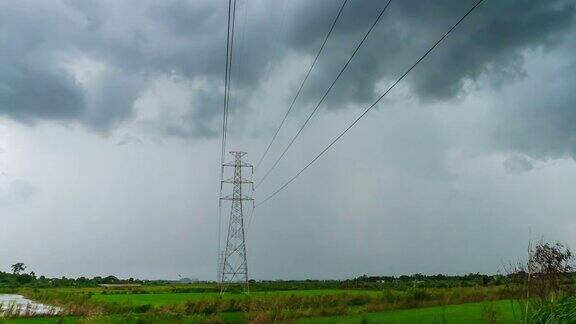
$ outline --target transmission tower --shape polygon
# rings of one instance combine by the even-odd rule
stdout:
[[[248,184],[253,186],[253,182],[243,178],[242,173],[242,168],[251,168],[253,174],[253,166],[247,163],[241,161],[246,152],[230,152],[234,157],[234,162],[223,164],[223,167],[232,167],[234,171],[233,177],[222,181],[221,186],[226,183],[233,184],[233,189],[232,194],[219,199],[222,201],[231,201],[231,209],[228,227],[227,239],[219,267],[219,273],[218,277],[221,285],[221,291],[224,292],[230,284],[242,284],[246,292],[248,291],[248,273],[243,211],[243,202],[249,200],[254,204],[254,199],[242,194],[243,185]]]

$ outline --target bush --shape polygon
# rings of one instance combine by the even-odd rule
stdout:
[[[399,298],[398,294],[394,293],[391,289],[384,289],[382,293],[382,297],[385,302],[392,304],[394,304],[398,302]]]
[[[152,305],[150,304],[143,304],[145,305],[141,305],[135,306],[134,311],[137,313],[143,313],[147,312],[152,309]]]
[[[412,288],[412,289],[407,290],[406,297],[406,301],[411,302],[423,302],[432,299],[432,295],[430,293],[423,289],[416,288]]]

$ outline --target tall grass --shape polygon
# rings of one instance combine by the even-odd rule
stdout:
[[[498,291],[481,289],[477,290],[459,290],[458,292],[434,289],[420,289],[416,288],[401,292],[389,290],[384,291],[380,294],[348,294],[344,293],[335,295],[282,295],[266,298],[222,299],[211,299],[191,301],[184,304],[163,306],[156,309],[168,312],[190,314],[202,314],[206,315],[227,312],[246,312],[250,322],[263,322],[267,320],[275,322],[301,317],[344,315],[387,310],[434,306],[472,302],[497,300],[511,297],[508,291],[504,290]]]
[[[535,305],[532,307],[533,311],[530,317],[530,323],[553,323],[557,324],[570,323],[576,323],[576,296],[569,297],[565,297],[557,301],[543,304]]]

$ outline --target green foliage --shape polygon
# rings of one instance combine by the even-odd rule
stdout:
[[[365,275],[349,280],[344,281],[342,285],[348,288],[362,288],[383,287],[399,289],[405,289],[417,287],[424,288],[442,288],[461,287],[490,286],[501,285],[507,282],[507,277],[500,275],[488,275],[476,273],[476,274],[471,273],[466,275],[454,276],[450,276],[441,274],[433,275],[425,275],[419,274],[395,276],[369,276]]]
[[[576,299],[575,295],[570,297],[566,297],[561,299],[556,302],[552,302],[533,306],[533,312],[530,318],[530,323],[552,323],[556,324],[571,323],[576,323]]]
[[[297,320],[296,323],[303,324],[354,324],[371,323],[375,324],[386,323],[418,324],[427,323],[441,323],[450,324],[473,323],[520,323],[519,312],[514,303],[508,300],[501,301],[474,303],[455,305],[398,310],[342,315],[338,316],[318,317]],[[491,314],[488,318],[485,310],[489,310]],[[491,319],[496,319],[496,322],[490,322]]]
[[[96,287],[101,284],[112,284],[143,283],[142,281],[134,280],[121,280],[113,276],[108,276],[103,278],[98,276],[90,279],[89,278],[81,277],[76,279],[63,277],[59,278],[47,278],[43,276],[38,277],[32,272],[28,274],[22,272],[25,268],[25,265],[19,266],[15,263],[16,269],[14,273],[0,272],[0,288],[30,287],[41,288],[68,287]]]
[[[262,323],[292,321],[299,318],[340,315],[344,316],[355,314],[478,302],[522,297],[522,290],[509,283],[506,276],[487,276],[475,274],[460,277],[439,275],[427,276],[419,274],[410,276],[390,277],[384,281],[380,276],[376,281],[369,277],[360,277],[352,280],[338,281],[271,281],[257,282],[251,285],[251,293],[247,295],[241,292],[240,287],[232,287],[224,296],[220,295],[218,286],[214,283],[176,284],[172,282],[145,282],[132,279],[121,280],[114,276],[90,278],[82,277],[75,279],[66,278],[52,279],[25,274],[0,273],[0,289],[18,293],[37,301],[65,309],[65,314],[77,316],[83,319],[109,318],[121,318],[126,322],[145,322],[151,318],[161,318],[178,322],[193,319],[202,322],[219,322],[224,314],[237,314],[243,321]],[[486,322],[499,322],[501,310],[486,307],[479,313]],[[97,283],[138,283],[142,286],[100,288]],[[506,282],[509,284],[497,286],[496,282]]]
[[[492,303],[487,303],[482,306],[482,314],[484,321],[484,323],[489,324],[494,324],[499,323],[501,322],[500,317],[499,311],[497,309]]]
[[[449,276],[440,274],[427,276],[420,274],[396,276],[362,276],[347,280],[293,280],[259,281],[251,280],[250,291],[293,291],[332,289],[361,290],[369,290],[380,291],[384,289],[405,290],[412,288],[441,288],[497,286],[511,282],[516,274],[508,276],[497,275],[491,276],[476,273],[460,276]],[[0,272],[0,289],[21,287],[42,288],[77,287],[97,287],[102,284],[140,284],[145,287],[162,287],[163,292],[180,293],[215,293],[219,291],[215,282],[206,282],[195,284],[179,284],[169,281],[147,281],[130,278],[126,279],[120,279],[112,275],[104,277],[98,276],[91,278],[84,277],[74,278],[63,277],[59,278],[48,278],[44,276],[37,277],[34,273],[12,273]],[[243,288],[239,285],[230,287],[229,292],[234,293],[241,293]],[[148,288],[139,289],[139,293],[149,293]],[[112,290],[107,293],[121,293],[121,291]],[[137,288],[131,288],[132,294]]]
[[[432,295],[430,293],[423,289],[413,288],[414,289],[409,289],[406,294],[406,300],[409,302],[423,302],[432,299]]]

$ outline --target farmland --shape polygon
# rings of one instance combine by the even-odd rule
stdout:
[[[499,323],[519,323],[520,312],[516,303],[507,299],[502,301],[486,302],[430,307],[414,309],[380,312],[372,312],[363,314],[319,317],[295,320],[294,322],[299,324],[328,323],[421,323],[484,323],[492,316]],[[91,322],[100,323],[106,323],[135,322],[139,320],[168,320],[186,322],[195,322],[202,321],[203,317],[195,316],[183,316],[179,317],[171,316],[119,315],[92,317]],[[12,323],[32,324],[37,323],[71,323],[82,323],[85,319],[78,317],[67,317],[63,319],[58,317],[57,318],[23,319],[11,320]],[[222,321],[240,322],[244,321],[240,313],[226,314],[222,317]]]
[[[436,275],[362,276],[347,280],[251,281],[249,291],[242,285],[227,285],[224,293],[216,282],[185,283],[170,281],[121,280],[113,276],[75,279],[37,277],[33,275],[0,273],[0,293],[22,296],[44,307],[52,307],[56,312],[36,313],[12,307],[5,308],[3,320],[12,323],[266,323],[492,323],[546,322],[556,318],[576,319],[576,289],[574,274],[565,270],[561,272],[540,273],[529,277],[522,270],[506,275],[492,275],[472,274],[458,276]],[[542,250],[548,245],[538,245]]]
[[[322,317],[311,319],[300,320],[299,323],[304,324],[319,323],[317,324],[340,323],[405,323],[409,324],[416,323],[481,323],[494,321],[500,323],[519,323],[521,316],[521,311],[519,308],[519,304],[512,300],[503,300],[499,301],[472,303],[421,308],[405,310],[395,310],[383,312],[377,312],[355,315]]]
[[[455,321],[462,320],[482,322],[488,312],[493,312],[497,318],[508,322],[514,320],[513,303],[517,291],[504,285],[477,285],[449,287],[417,287],[400,284],[373,284],[363,288],[352,288],[348,282],[345,288],[324,288],[328,286],[336,286],[334,282],[294,282],[289,284],[268,283],[255,285],[249,295],[235,289],[222,295],[218,292],[216,284],[169,285],[146,285],[129,289],[119,289],[95,287],[73,288],[23,288],[13,291],[31,299],[66,309],[65,314],[53,317],[11,319],[15,323],[47,323],[61,321],[65,323],[80,323],[87,320],[105,323],[114,322],[194,322],[228,322],[233,323],[260,322],[331,323],[338,320],[343,323],[354,322],[409,322],[435,321],[444,317]]]

